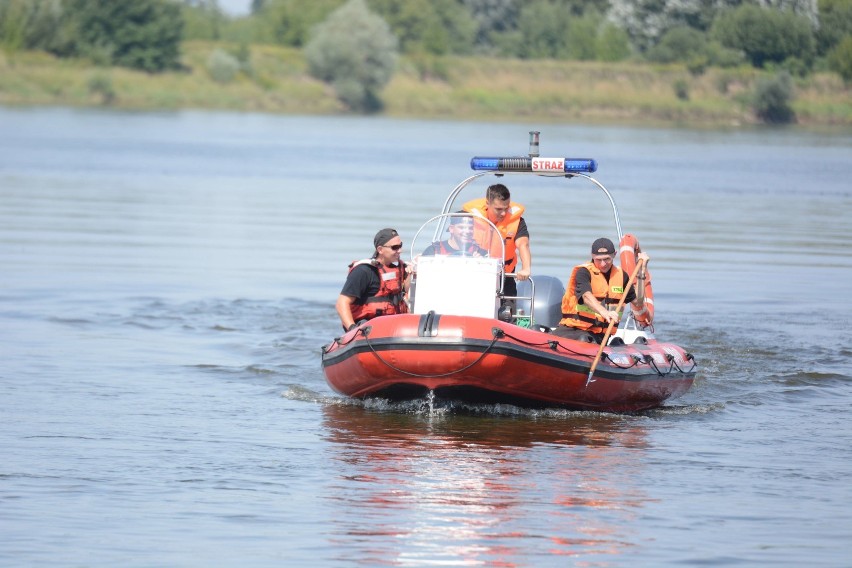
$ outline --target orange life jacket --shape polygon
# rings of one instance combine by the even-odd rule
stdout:
[[[525,209],[522,205],[510,201],[510,207],[503,219],[495,225],[500,232],[505,246],[504,271],[508,273],[514,272],[517,262],[515,237],[517,233],[521,217]],[[487,223],[477,222],[474,229],[474,239],[480,247],[488,251],[490,256],[494,258],[499,258],[503,250],[503,244],[494,237],[493,230]],[[464,203],[463,209],[487,220],[486,201],[484,197]]]
[[[576,277],[577,271],[581,268],[587,268],[591,276],[591,285],[593,296],[606,307],[617,305],[625,293],[624,286],[623,272],[613,265],[611,269],[608,282],[600,270],[596,268],[593,261],[573,268],[562,302],[562,312],[563,318],[559,323],[563,325],[579,328],[594,333],[604,333],[608,324],[599,314],[590,307],[580,303],[575,291]]]
[[[406,304],[403,299],[403,283],[405,279],[405,264],[401,261],[395,266],[387,267],[373,258],[352,262],[349,266],[349,273],[358,265],[367,264],[379,274],[380,287],[375,296],[368,297],[363,304],[358,297],[352,304],[352,314],[354,321],[369,319],[382,315],[400,314],[409,312]]]

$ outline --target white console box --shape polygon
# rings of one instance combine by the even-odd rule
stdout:
[[[418,258],[414,305],[414,314],[423,314],[433,311],[438,314],[474,316],[488,318],[496,317],[499,302],[497,295],[499,289],[502,259],[475,257],[445,256],[427,256]]]

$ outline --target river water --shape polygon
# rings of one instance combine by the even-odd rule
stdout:
[[[849,565],[848,543],[852,537],[852,349],[849,345],[852,267],[852,135],[783,130],[707,131],[412,121],[369,118],[317,118],[195,112],[135,113],[56,109],[0,109],[0,566],[470,566]],[[436,214],[474,155],[524,155],[530,128],[542,131],[542,155],[593,157],[601,164],[596,175],[615,195],[624,231],[634,233],[651,256],[659,338],[682,345],[695,355],[701,371],[691,392],[661,409],[636,415],[414,403],[354,402],[332,393],[320,369],[320,347],[339,331],[333,305],[350,261],[369,254],[376,229],[394,225],[409,244],[421,222]],[[534,257],[533,272],[565,278],[597,236],[615,236],[608,204],[594,186],[571,183],[557,192],[508,179],[514,198],[526,205]]]

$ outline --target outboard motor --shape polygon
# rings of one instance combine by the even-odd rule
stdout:
[[[533,275],[535,286],[534,310],[535,324],[551,328],[556,327],[562,318],[561,309],[562,300],[565,290],[564,286],[558,278],[545,275]],[[531,287],[530,281],[519,281],[517,284],[518,296],[531,296]],[[517,307],[523,309],[525,313],[530,314],[529,300],[517,300]]]

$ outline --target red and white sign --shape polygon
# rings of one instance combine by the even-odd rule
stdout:
[[[564,166],[565,158],[552,158],[536,157],[531,159],[531,168],[533,172],[560,173],[564,173]]]

